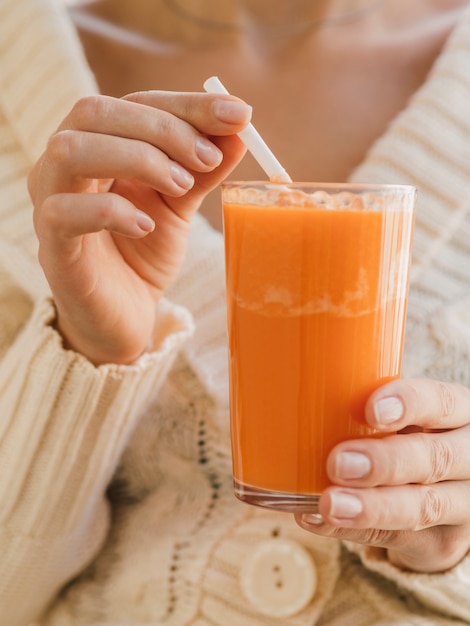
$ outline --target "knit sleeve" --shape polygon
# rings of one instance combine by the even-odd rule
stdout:
[[[107,365],[96,367],[79,354],[63,349],[60,335],[50,326],[56,312],[50,300],[43,298],[37,302],[25,324],[4,352],[0,364],[0,575],[0,611],[2,624],[21,626],[37,619],[62,586],[88,564],[105,539],[109,523],[105,492],[121,453],[143,411],[154,399],[178,349],[192,331],[192,320],[186,310],[163,301],[159,303],[153,351],[145,354],[135,363],[127,366]]]

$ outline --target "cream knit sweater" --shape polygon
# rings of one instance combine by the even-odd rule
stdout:
[[[159,322],[153,349],[132,366],[92,366],[82,356],[62,349],[60,338],[53,329],[54,308],[35,258],[35,242],[25,178],[51,132],[79,97],[97,90],[63,6],[52,0],[0,0],[0,626],[136,626],[146,624],[173,626],[260,626],[279,623],[288,626],[366,626],[470,624],[470,557],[443,575],[405,574],[389,564],[381,551],[343,545],[300,530],[288,514],[271,513],[241,504],[232,495],[229,447],[222,242],[201,217],[194,221],[187,261],[180,278],[158,310]],[[409,182],[420,188],[404,374],[425,375],[470,384],[470,332],[467,313],[470,298],[470,14],[468,10],[422,88],[376,144],[353,178],[363,182]],[[291,539],[312,557],[319,579],[314,599],[300,612],[278,620],[265,615],[243,595],[240,578],[245,560],[263,542],[272,538]]]

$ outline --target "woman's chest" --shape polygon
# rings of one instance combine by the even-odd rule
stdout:
[[[356,31],[325,30],[310,38],[295,43],[256,41],[238,38],[224,42],[219,39],[217,44],[186,47],[162,41],[140,46],[124,40],[118,43],[84,36],[85,47],[102,91],[115,96],[143,89],[159,89],[181,91],[200,91],[205,78],[214,74],[219,76],[231,91],[253,105],[253,121],[267,142],[294,179],[323,181],[344,180],[363,159],[374,141],[385,133],[390,123],[408,104],[411,97],[423,83],[453,27],[452,20],[430,20],[418,28],[403,32],[394,30]],[[247,156],[232,175],[238,178],[256,178],[265,176],[252,159]],[[216,193],[205,202],[206,214],[215,225],[220,225],[220,202]]]
[[[371,143],[385,131],[390,121],[407,103],[410,96],[424,80],[442,45],[440,33],[421,33],[416,42],[393,37],[386,38],[347,36],[341,39],[339,31],[331,31],[323,33],[314,39],[296,44],[260,43],[241,41],[213,46],[182,47],[164,43],[140,48],[125,44],[113,45],[102,42],[101,55],[96,55],[93,64],[102,92],[115,96],[143,89],[159,89],[181,91],[201,91],[204,80],[211,75],[218,75],[231,91],[252,105],[254,112],[253,122],[296,178],[343,179],[354,166],[360,162]]]

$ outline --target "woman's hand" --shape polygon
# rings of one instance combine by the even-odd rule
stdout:
[[[372,394],[366,406],[366,419],[370,425],[384,432],[401,431],[381,439],[352,440],[337,445],[328,457],[328,474],[334,486],[325,490],[320,499],[320,507],[323,523],[306,514],[296,516],[301,527],[316,533],[387,549],[389,560],[401,568],[428,573],[442,571],[456,565],[470,549],[470,390],[459,385],[423,379],[404,379],[388,383]]]
[[[35,207],[34,221],[39,243],[39,259],[51,287],[58,313],[58,326],[68,346],[82,353],[96,364],[107,362],[130,363],[142,353],[152,337],[156,302],[175,278],[182,263],[190,221],[206,194],[218,185],[242,158],[245,148],[236,135],[250,120],[251,108],[234,97],[194,93],[153,92],[133,93],[122,99],[94,96],[79,101],[51,138],[46,150],[30,174],[29,189]]]

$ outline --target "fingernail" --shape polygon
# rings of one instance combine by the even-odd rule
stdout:
[[[252,107],[240,101],[226,100],[222,99],[220,100],[215,100],[213,104],[213,111],[215,115],[220,121],[228,123],[245,123],[250,121],[252,112]]]
[[[303,523],[310,525],[318,525],[323,524],[324,520],[320,513],[315,514],[311,513],[312,514],[303,514],[301,517]]]
[[[367,475],[371,469],[371,464],[370,460],[366,455],[356,452],[342,452],[337,455],[335,469],[337,478],[352,479],[361,478]]]
[[[330,509],[329,513],[330,517],[351,519],[354,518],[361,513],[363,509],[362,502],[356,497],[350,494],[338,492],[330,492]]]
[[[136,222],[140,229],[146,232],[152,232],[155,227],[155,222],[144,212],[138,209],[136,211]]]
[[[176,162],[170,162],[170,173],[172,178],[176,185],[185,190],[188,190],[192,188],[194,184],[194,179],[192,175],[186,170]]]
[[[199,136],[196,140],[196,148],[195,146],[197,157],[206,165],[215,167],[221,163],[223,157],[222,153],[212,142],[205,138]]]
[[[404,408],[402,401],[396,397],[387,397],[375,402],[373,409],[375,418],[378,424],[386,426],[389,425],[398,420],[403,416]]]

